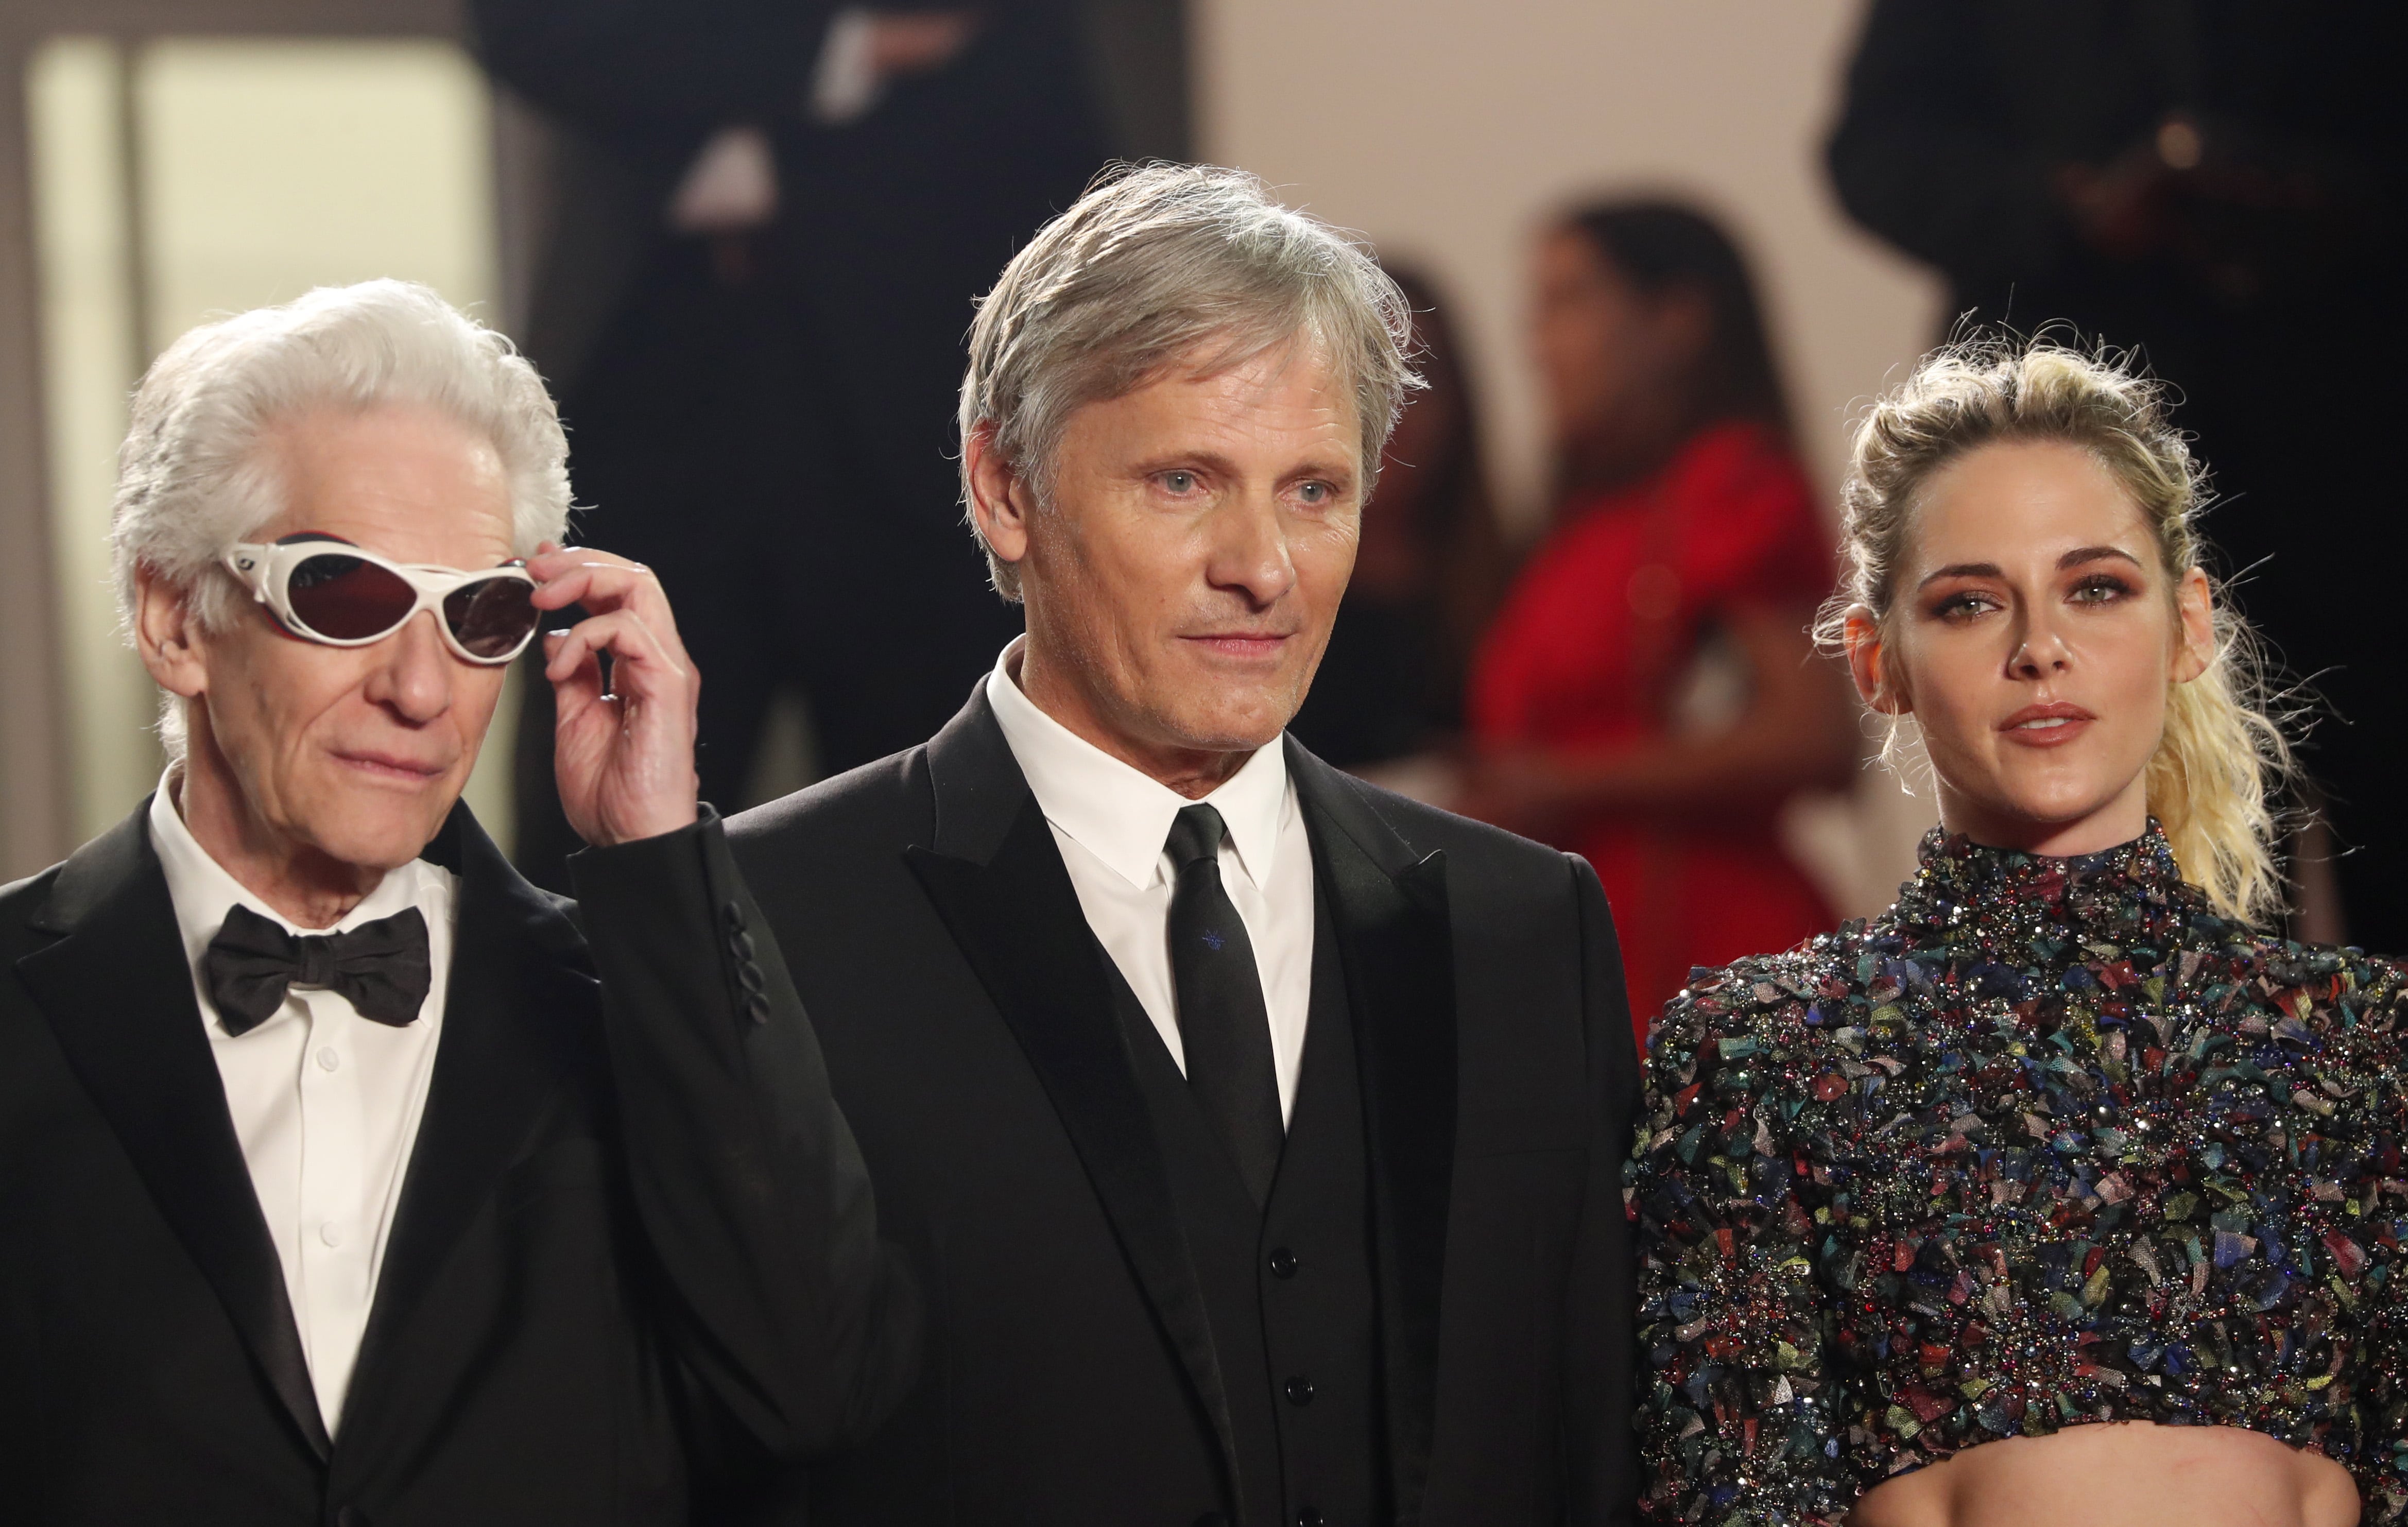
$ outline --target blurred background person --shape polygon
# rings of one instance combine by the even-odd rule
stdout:
[[[789,686],[805,699],[820,772],[835,772],[911,745],[942,723],[1017,625],[962,535],[949,430],[973,299],[1017,244],[1077,194],[1106,155],[1073,18],[1044,0],[955,7],[865,9],[822,3],[480,0],[471,7],[480,52],[496,78],[543,110],[557,128],[548,244],[538,265],[524,345],[563,400],[586,511],[580,528],[653,569],[681,599],[687,641],[712,680],[702,699],[699,765],[705,800],[740,806],[773,697]],[[518,857],[532,878],[556,884],[569,839],[551,784],[550,718],[541,685],[529,685],[517,754]]]
[[[1312,691],[1289,729],[1326,760],[1357,772],[1452,742],[1462,731],[1464,688],[1471,653],[1495,608],[1507,574],[1507,557],[1480,445],[1480,424],[1459,339],[1431,281],[1414,270],[1387,267],[1412,305],[1422,389],[1411,395],[1387,447],[1376,497],[1365,509],[1354,571]]]
[[[1702,213],[1672,203],[1619,200],[1579,210],[1546,231],[1536,249],[1533,337],[1552,425],[1557,478],[1553,526],[1510,590],[1472,664],[1467,702],[1473,752],[1460,810],[1585,856],[1598,872],[1614,912],[1635,1022],[1641,1027],[1678,990],[1690,968],[1790,944],[1836,922],[1822,895],[1781,845],[1780,809],[1797,790],[1843,782],[1856,756],[1849,707],[1833,670],[1814,659],[1806,627],[1831,577],[1830,540],[1792,446],[1789,415],[1750,275],[1733,240]]]
[[[2367,0],[2303,7],[2272,0],[1876,0],[1868,12],[1828,155],[1838,194],[1861,223],[1945,275],[1951,314],[2032,330],[2057,322],[2138,357],[2179,391],[2175,417],[2216,466],[2219,504],[2205,524],[2244,612],[2326,704],[2302,750],[2327,802],[2341,906],[2302,906],[2301,936],[2408,950],[2408,804],[2397,784],[2408,727],[2396,689],[2408,641],[2396,623],[2376,618],[2408,543],[2389,455],[2399,400],[2393,358],[2408,331],[2392,284],[2402,222],[2400,9]],[[2315,886],[2329,851],[2312,843],[2293,877]]]

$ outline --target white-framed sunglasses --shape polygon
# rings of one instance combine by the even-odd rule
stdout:
[[[526,647],[538,629],[542,613],[531,603],[536,583],[520,561],[476,571],[395,563],[327,533],[304,532],[268,543],[236,543],[225,554],[223,564],[291,634],[307,640],[343,648],[371,644],[397,631],[422,611],[434,610],[447,644],[466,661],[486,665],[508,664]]]

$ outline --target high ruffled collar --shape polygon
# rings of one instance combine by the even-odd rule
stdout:
[[[1917,875],[1902,886],[1895,915],[1902,929],[1962,930],[1968,925],[2047,922],[2128,935],[2136,925],[2196,914],[2200,894],[2186,884],[2160,825],[2152,817],[2142,837],[2085,856],[2054,857],[1987,846],[1935,827],[1921,841]]]

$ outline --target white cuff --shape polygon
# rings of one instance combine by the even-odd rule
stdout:
[[[846,124],[867,113],[883,94],[884,85],[871,56],[876,20],[867,8],[849,7],[833,17],[812,74],[808,98],[809,114],[815,122],[831,126]]]
[[[694,160],[670,198],[666,216],[673,230],[688,234],[728,234],[760,226],[773,220],[779,207],[779,186],[773,151],[766,133],[756,126],[731,126],[715,133]]]

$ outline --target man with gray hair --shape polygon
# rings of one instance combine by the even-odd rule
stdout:
[[[795,971],[879,1191],[882,1227],[912,1261],[930,1313],[923,1379],[875,1441],[812,1472],[815,1523],[1040,1522],[1072,1527],[1610,1522],[1632,1519],[1632,1251],[1620,1189],[1636,1109],[1637,1071],[1608,906],[1587,864],[1350,780],[1283,737],[1327,641],[1388,432],[1412,378],[1403,298],[1365,252],[1231,170],[1154,166],[1098,185],[1014,257],[978,314],[959,413],[965,499],[1000,594],[1025,606],[1026,628],[933,741],[738,818],[730,843]]]
[[[558,547],[569,506],[564,435],[539,379],[508,344],[416,285],[378,281],[236,316],[186,334],[155,363],[135,396],[115,506],[115,565],[127,629],[162,692],[172,762],[156,796],[61,866],[0,891],[0,1513],[18,1523],[390,1524],[685,1523],[755,1491],[791,1461],[866,1433],[910,1378],[916,1317],[904,1273],[881,1246],[862,1168],[790,984],[694,782],[695,677],[657,581],[624,559]],[[542,639],[558,703],[558,787],[581,836],[576,906],[522,881],[459,802],[513,658],[571,603],[590,615]]]

